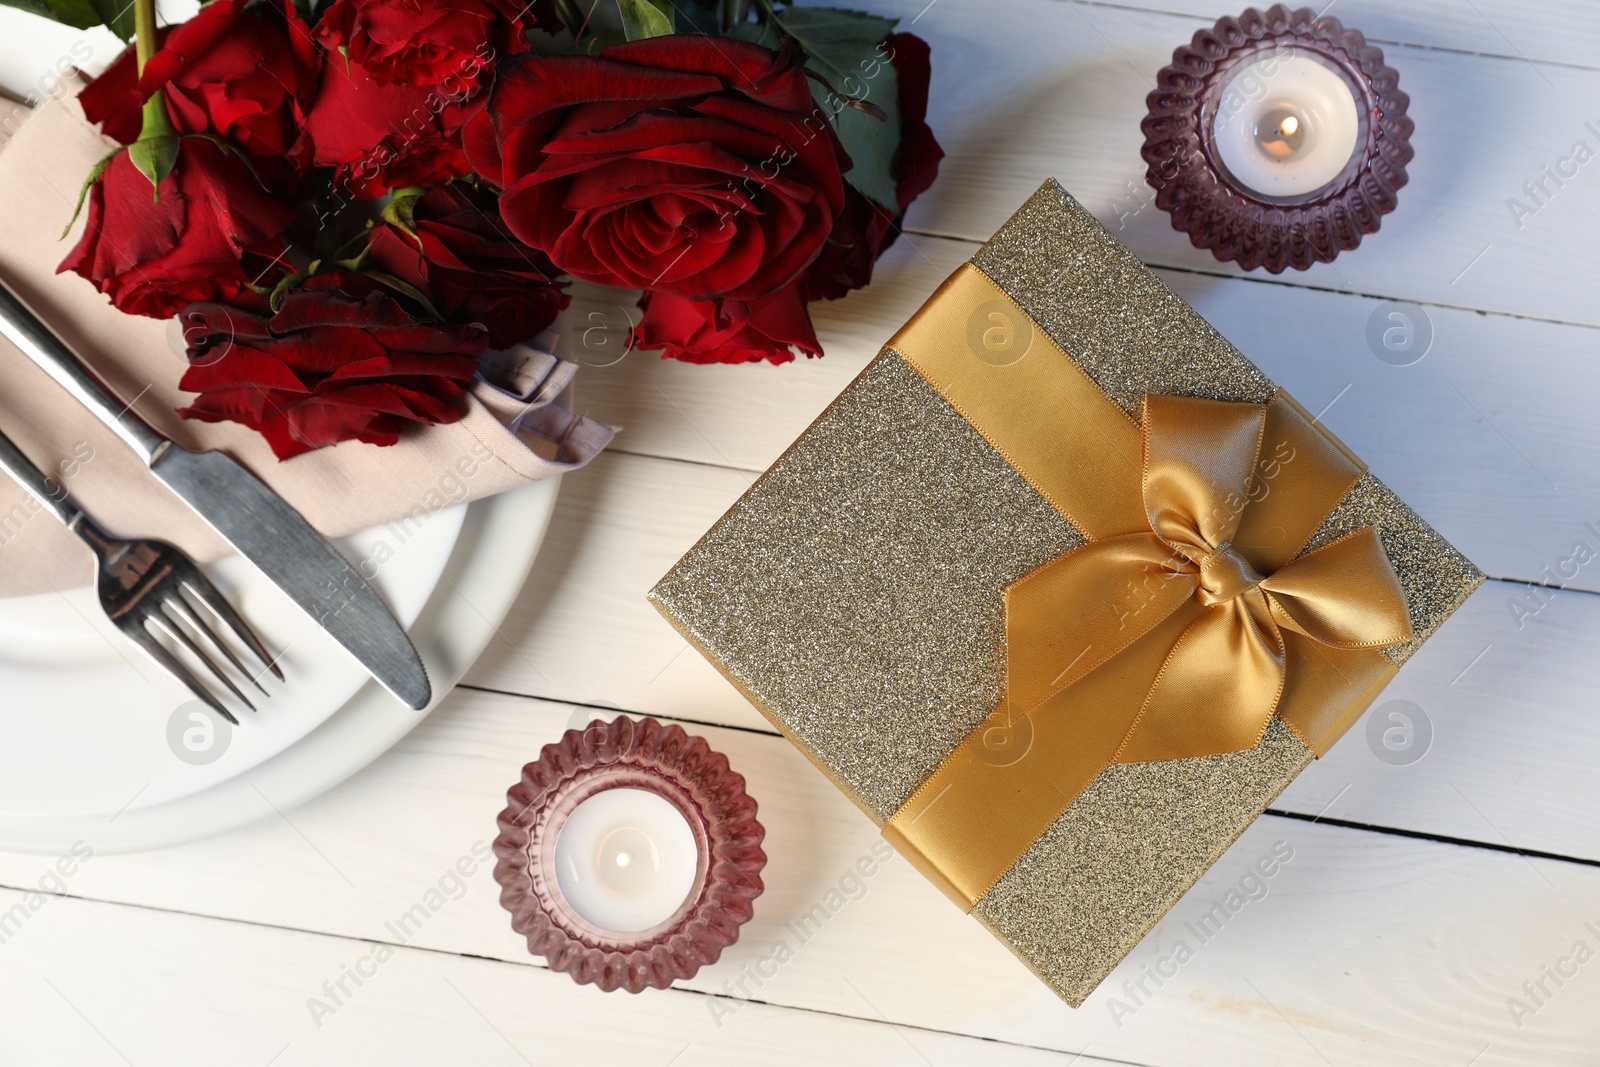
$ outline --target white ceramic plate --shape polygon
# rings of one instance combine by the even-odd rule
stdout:
[[[81,838],[105,853],[159,847],[223,832],[301,803],[338,783],[380,755],[426,716],[397,702],[260,574],[235,556],[205,569],[281,659],[286,681],[263,677],[269,696],[252,695],[259,710],[230,729],[115,634],[90,590],[0,601],[0,823],[0,849],[58,852]],[[436,703],[450,690],[493,637],[530,569],[554,506],[558,484],[554,478],[488,500],[440,511],[410,531],[391,524],[337,542],[347,558],[377,572],[371,582],[408,628],[432,680]]]

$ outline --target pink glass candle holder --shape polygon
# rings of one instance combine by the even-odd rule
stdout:
[[[607,991],[664,988],[715,961],[753,915],[752,902],[762,892],[763,830],[742,778],[704,739],[652,719],[618,718],[612,722],[596,721],[543,748],[539,760],[526,765],[498,820],[495,877],[502,887],[501,901],[532,953],[544,956],[552,969]]]
[[[1264,13],[1253,8],[1196,32],[1190,44],[1174,50],[1173,63],[1160,71],[1142,124],[1147,181],[1156,191],[1156,204],[1169,213],[1173,227],[1221,261],[1235,260],[1246,270],[1264,267],[1272,273],[1329,261],[1379,229],[1380,217],[1394,209],[1411,159],[1409,98],[1397,88],[1398,74],[1383,63],[1382,51],[1334,18],[1275,4]]]

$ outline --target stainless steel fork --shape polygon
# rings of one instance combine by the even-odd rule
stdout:
[[[261,691],[260,674],[269,669],[281,680],[284,674],[253,631],[185,554],[170,544],[156,540],[121,541],[108,535],[71,503],[64,486],[46,477],[7,436],[0,432],[0,469],[4,469],[30,496],[88,544],[97,559],[98,599],[112,622],[150,658],[219,714],[236,724],[238,719],[151,631],[160,631],[172,644],[186,649],[247,708],[256,709],[219,663],[217,655],[208,654],[194,638],[199,637]],[[220,630],[230,630],[263,665],[263,671],[252,675],[227,644]],[[209,614],[214,623],[202,621]]]

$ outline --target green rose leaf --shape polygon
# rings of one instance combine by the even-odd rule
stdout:
[[[813,96],[831,122],[854,166],[844,177],[861,193],[893,213],[899,213],[893,167],[901,136],[897,75],[880,45],[896,26],[896,20],[844,9],[797,7],[785,9],[780,16],[772,11],[761,22],[737,25],[731,35],[775,49],[783,32],[797,38],[805,49]]]
[[[96,13],[99,22],[106,26],[124,42],[132,41],[135,33],[134,4],[129,0],[86,0]]]
[[[710,34],[725,33],[734,21],[730,5],[724,0],[673,0],[674,22],[683,32],[706,33]]]
[[[414,187],[408,189],[392,191],[391,199],[380,212],[381,219],[401,229],[414,238],[416,237],[414,213],[416,205],[423,195],[423,190]]]
[[[633,41],[673,34],[673,7],[670,0],[617,0],[625,34],[629,41]]]
[[[119,146],[101,158],[90,171],[81,186],[72,215],[59,238],[65,239],[82,211],[85,202],[92,187],[103,175],[117,153],[125,150]]]
[[[443,322],[444,318],[426,294],[411,284],[393,275],[383,272],[364,269],[361,273],[379,283],[414,300],[435,320]]]
[[[278,281],[273,287],[268,295],[269,310],[276,315],[281,309],[283,300],[286,294],[309,276],[309,271],[304,273],[296,272],[288,275]],[[312,269],[318,264],[313,263]]]
[[[177,162],[180,140],[178,136],[169,134],[141,138],[127,148],[129,157],[139,171],[152,182],[152,203],[159,203],[159,186],[171,173]]]
[[[88,28],[102,23],[102,17],[90,0],[0,0],[5,5],[80,29]]]
[[[1,4],[80,29],[84,29],[105,24],[125,42],[131,40],[134,31],[133,4],[127,0],[0,0]]]

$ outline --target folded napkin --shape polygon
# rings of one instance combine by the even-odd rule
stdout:
[[[223,450],[257,475],[326,535],[336,536],[492,495],[583,465],[607,444],[614,430],[586,416],[573,414],[556,402],[577,366],[528,346],[490,356],[467,396],[460,423],[412,429],[392,448],[351,441],[279,463],[264,440],[245,426],[184,421],[173,412],[192,397],[177,388],[186,364],[177,323],[123,315],[80,276],[54,273],[85,224],[81,218],[65,241],[59,235],[72,213],[81,180],[112,145],[85,120],[75,98],[51,100],[0,125],[10,135],[0,146],[0,275],[141,418],[186,448]],[[20,352],[0,338],[0,427],[45,471],[65,484],[77,505],[114,536],[160,536],[206,562],[228,553],[227,544],[152,475],[126,446]],[[0,597],[87,585],[93,574],[89,550],[9,480],[0,475]]]

